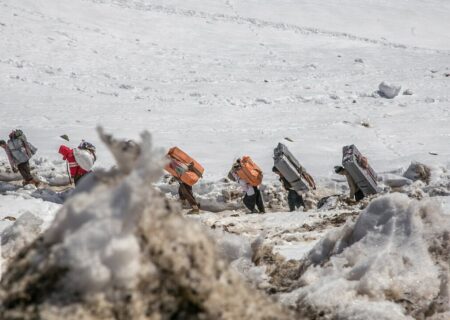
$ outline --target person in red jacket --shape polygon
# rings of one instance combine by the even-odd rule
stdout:
[[[82,177],[89,173],[96,159],[95,148],[92,144],[88,142],[83,141],[77,148],[72,149],[62,144],[59,149],[59,153],[63,156],[63,160],[66,160],[68,164],[70,176],[73,180],[76,186]]]

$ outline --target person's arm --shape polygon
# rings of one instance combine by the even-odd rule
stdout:
[[[64,145],[61,145],[58,152],[63,156],[63,160],[66,160],[71,150],[70,148]]]
[[[13,172],[17,172],[18,170],[16,163],[12,154],[8,146],[7,146],[4,148],[8,158],[8,160],[13,171]]]
[[[290,183],[282,176],[280,176],[279,179],[282,184],[282,185],[285,190],[289,190],[291,187]]]
[[[357,158],[357,160],[358,164],[364,169],[368,169],[369,166],[367,157],[366,157],[362,155]]]
[[[302,173],[303,178],[304,178],[307,182],[311,188],[315,190],[316,189],[316,185],[314,180],[310,174],[304,171]]]
[[[28,145],[27,146],[27,141],[25,137],[23,135],[19,137],[18,140],[20,140],[21,143],[24,149],[27,156],[30,157],[32,156],[31,150],[30,149]]]

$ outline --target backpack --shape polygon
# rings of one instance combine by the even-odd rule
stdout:
[[[204,168],[194,159],[177,147],[172,147],[166,156],[170,159],[170,163],[167,164],[164,169],[172,175],[188,185],[192,186],[202,177],[204,172]]]
[[[240,178],[248,183],[253,186],[259,186],[262,182],[263,177],[263,173],[259,166],[258,167],[249,156],[243,156],[240,161],[241,166],[240,167],[236,172],[236,173],[239,177]]]
[[[20,139],[22,136],[26,141],[26,139],[25,135],[24,135],[22,130],[18,129],[13,130],[9,135],[9,137],[12,141],[12,139]]]
[[[77,163],[82,169],[86,171],[90,171],[92,168],[96,160],[96,158],[94,154],[87,150],[86,149],[74,148],[73,151],[73,155]]]
[[[9,135],[10,140],[7,143],[12,155],[14,159],[17,164],[23,163],[27,161],[36,153],[37,149],[32,144],[28,142],[26,137],[21,130],[17,129],[12,131]]]

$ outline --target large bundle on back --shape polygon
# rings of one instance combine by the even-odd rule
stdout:
[[[75,160],[80,167],[84,170],[86,171],[90,171],[94,165],[94,164],[96,160],[95,156],[90,152],[87,150],[78,148],[74,148],[76,149],[73,149],[73,153]]]
[[[280,143],[274,150],[274,165],[280,172],[283,176],[290,184],[293,189],[297,191],[308,191],[309,189],[307,185],[303,181],[301,178],[301,175],[304,169],[284,144]]]
[[[21,130],[15,130],[9,134],[10,141],[9,139],[8,143],[8,147],[13,157],[15,162],[19,164],[27,161],[36,153],[37,149],[29,142],[28,142],[26,137]]]
[[[198,181],[202,176],[204,172],[204,168],[195,160],[183,151],[177,147],[172,147],[169,151],[167,155],[170,160],[170,162],[165,166],[165,170],[175,177],[179,179],[183,182],[191,186],[198,182]]]
[[[343,146],[343,155],[342,164],[358,186],[366,196],[380,192],[380,189],[377,185],[377,176],[375,172],[368,163],[367,158],[363,157],[355,145]]]
[[[239,166],[234,166],[230,172],[229,177],[234,180],[231,173],[232,172],[236,173],[238,177],[253,186],[259,186],[262,182],[263,177],[263,173],[259,166],[255,163],[253,161],[249,156],[243,156],[239,161]]]

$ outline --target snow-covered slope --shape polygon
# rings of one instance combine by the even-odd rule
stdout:
[[[319,192],[340,193],[345,182],[333,174],[332,167],[341,162],[341,147],[346,144],[356,144],[377,172],[388,172],[383,176],[385,185],[409,184],[398,191],[419,199],[431,196],[442,205],[444,214],[449,214],[450,126],[450,3],[445,0],[333,0],[325,1],[303,0],[189,0],[20,0],[0,0],[0,139],[5,139],[12,128],[22,128],[39,151],[33,163],[40,177],[54,184],[64,184],[65,166],[57,152],[63,133],[70,137],[69,145],[74,146],[85,138],[98,146],[98,167],[107,167],[115,163],[94,130],[98,123],[117,136],[135,139],[143,129],[152,132],[156,145],[164,149],[176,144],[197,159],[206,169],[204,180],[195,189],[205,208],[216,211],[239,208],[239,195],[225,205],[217,202],[224,197],[225,182],[215,183],[225,176],[233,160],[244,154],[250,155],[265,171],[265,182],[274,182],[276,178],[271,172],[273,147],[282,140],[319,182]],[[362,207],[340,210],[332,198],[323,211],[287,213],[274,212],[259,216],[230,211],[215,214],[208,212],[198,218],[204,225],[237,235],[245,244],[259,238],[285,257],[300,259],[331,229],[358,215]],[[33,237],[19,237],[29,224],[32,235],[45,229],[67,194],[47,189],[19,188],[14,176],[5,170],[5,155],[0,149],[0,178],[9,182],[0,182],[0,219],[25,217],[7,232],[15,242],[10,242],[4,253],[9,256]],[[413,160],[430,165],[433,176],[429,187],[421,182],[412,183],[399,176]],[[401,86],[400,94],[391,100],[377,94],[381,81]],[[324,287],[313,279],[323,270],[308,272],[311,278],[305,294],[321,292]],[[258,283],[265,267],[249,265],[245,265]],[[162,191],[175,193],[175,188],[162,180],[157,184]],[[335,267],[332,275],[337,283],[344,280],[342,270]],[[1,220],[0,231],[13,223]],[[369,286],[368,292],[380,293]]]
[[[312,1],[210,1],[206,4],[200,1],[10,1],[2,0],[0,13],[2,48],[0,53],[1,93],[0,117],[8,120],[0,129],[0,135],[5,136],[12,127],[22,127],[44,156],[55,159],[60,134],[68,134],[76,145],[82,137],[97,142],[93,127],[100,123],[122,136],[135,137],[143,127],[154,133],[156,142],[164,148],[178,144],[198,159],[206,168],[205,178],[214,180],[222,177],[233,159],[245,153],[250,155],[269,172],[271,165],[271,151],[276,143],[287,136],[295,141],[290,146],[309,170],[316,176],[330,177],[332,165],[339,162],[342,144],[356,143],[379,171],[408,165],[410,159],[446,164],[450,154],[448,116],[449,64],[448,18],[449,4],[445,1],[358,1],[354,0],[322,2]],[[414,94],[389,100],[371,97],[383,80],[400,84],[403,89],[411,89]],[[99,165],[111,165],[111,158],[100,148]],[[367,122],[371,128],[361,127],[360,122]]]

